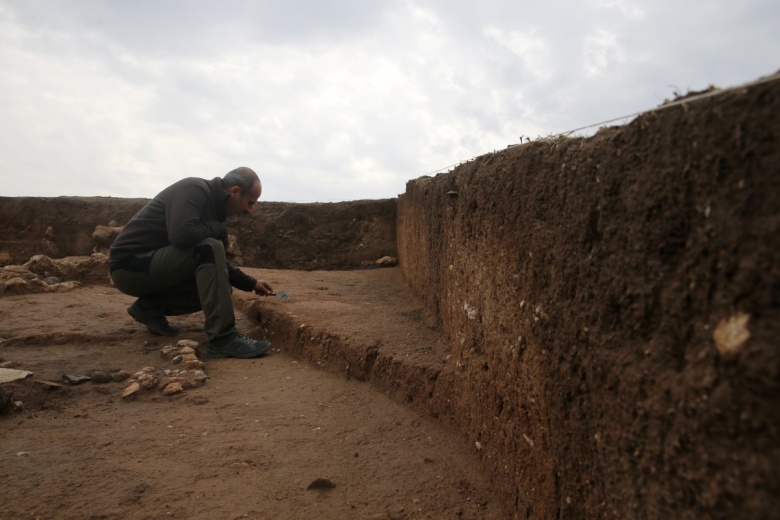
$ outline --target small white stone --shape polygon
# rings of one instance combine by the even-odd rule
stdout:
[[[729,318],[720,321],[713,333],[716,348],[723,359],[732,359],[738,356],[751,335],[748,329],[749,315],[744,313],[737,313]]]

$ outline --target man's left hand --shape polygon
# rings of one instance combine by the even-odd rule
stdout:
[[[254,289],[253,289],[256,294],[266,296],[270,295],[274,292],[272,287],[266,281],[262,280],[258,280],[256,284]]]

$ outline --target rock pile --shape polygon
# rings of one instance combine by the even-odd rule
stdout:
[[[81,281],[91,281],[100,280],[105,281],[108,274],[107,257],[101,253],[95,253],[88,257],[68,257],[60,259],[53,259],[45,255],[36,255],[23,265],[10,265],[0,268],[0,295],[39,293],[46,292],[66,292],[79,287]]]
[[[175,346],[167,345],[161,349],[161,357],[175,365],[181,365],[182,369],[163,369],[155,367],[146,367],[141,369],[126,380],[126,385],[121,397],[126,398],[144,390],[161,390],[164,395],[174,395],[185,390],[202,386],[208,378],[204,371],[205,365],[197,356],[198,343],[191,340],[180,340]]]

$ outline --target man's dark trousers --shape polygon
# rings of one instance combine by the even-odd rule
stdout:
[[[225,345],[234,339],[237,334],[235,327],[235,317],[232,300],[232,289],[228,277],[227,262],[223,242],[208,237],[189,249],[169,246],[121,261],[112,268],[111,276],[117,288],[122,292],[139,298],[139,305],[148,309],[158,310],[169,316],[188,314],[202,310],[205,315],[204,328],[208,336],[209,344],[217,347]]]

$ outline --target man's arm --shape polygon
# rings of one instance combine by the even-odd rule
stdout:
[[[250,292],[252,291],[260,295],[266,296],[273,293],[273,288],[265,280],[258,280],[248,275],[228,262],[228,269],[229,279],[232,286],[245,291]]]

